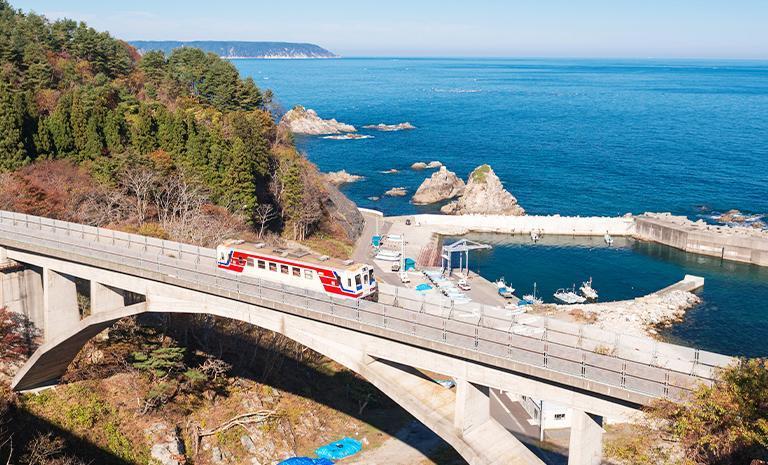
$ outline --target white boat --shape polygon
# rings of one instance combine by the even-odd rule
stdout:
[[[533,292],[532,294],[523,295],[522,300],[531,305],[539,305],[543,304],[543,299],[540,298],[536,296],[536,283],[534,283],[534,287]]]
[[[505,298],[509,298],[514,297],[514,293],[515,289],[510,286],[505,282],[503,276],[495,283],[497,287],[497,291],[499,295]]]
[[[586,298],[577,294],[575,291],[575,285],[574,289],[570,290],[564,289],[560,289],[553,294],[554,298],[563,302],[567,304],[571,304],[582,303],[586,301]]]
[[[606,233],[604,236],[604,242],[609,246],[611,246],[613,243],[613,239],[606,231]]]
[[[540,240],[540,236],[538,232],[532,230],[530,233],[531,240],[535,243],[536,243]]]
[[[468,291],[472,288],[466,279],[460,279],[457,284],[457,287],[463,291]]]
[[[592,277],[587,281],[582,283],[580,290],[583,296],[590,300],[598,300],[598,294],[596,290],[592,286]]]

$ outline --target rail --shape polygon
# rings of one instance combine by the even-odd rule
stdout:
[[[173,277],[193,287],[241,299],[248,297],[261,301],[264,306],[279,304],[292,306],[305,315],[320,314],[333,317],[334,323],[365,332],[367,328],[385,329],[394,340],[402,333],[430,343],[431,348],[446,346],[564,374],[655,398],[678,398],[701,382],[710,382],[717,368],[732,362],[731,358],[714,353],[656,342],[647,348],[625,336],[547,318],[504,317],[505,310],[493,307],[481,308],[478,313],[439,302],[419,301],[400,289],[394,295],[385,291],[380,302],[350,300],[220,270],[215,266],[215,250],[201,247],[29,215],[0,211],[0,245],[6,240],[62,251],[87,258]],[[477,321],[468,321],[468,315],[477,316]]]

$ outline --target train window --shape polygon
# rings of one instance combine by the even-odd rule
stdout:
[[[257,263],[259,269],[265,269],[266,265],[266,262],[263,260],[258,260]]]
[[[269,265],[269,270],[272,271],[276,272],[277,270],[277,264],[275,263],[270,262]]]
[[[297,277],[301,277],[301,272],[300,268],[294,267],[293,266],[292,271],[293,276]]]
[[[247,266],[250,267],[254,267],[255,265],[254,259],[252,258],[247,258]]]
[[[374,280],[374,271],[371,269],[369,272],[369,276],[370,282],[373,282]]]
[[[358,275],[355,275],[355,280],[356,286],[361,286],[362,284],[361,277],[358,273]]]
[[[304,270],[304,275],[305,279],[313,279],[313,271],[311,270]]]
[[[288,265],[281,265],[280,268],[281,273],[283,274],[287,274],[289,273],[289,269]]]
[[[352,282],[351,278],[347,278],[347,287],[351,288],[352,286]]]
[[[368,273],[363,273],[363,282],[368,285],[369,279]]]

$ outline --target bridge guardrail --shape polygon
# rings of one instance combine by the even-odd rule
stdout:
[[[716,365],[706,365],[707,360],[721,363],[731,358],[692,349],[700,355],[690,372],[596,352],[591,346],[568,344],[571,334],[559,332],[555,324],[541,326],[530,322],[506,321],[482,314],[477,322],[458,321],[448,307],[428,306],[417,311],[376,302],[340,299],[312,291],[284,286],[268,281],[224,272],[215,267],[215,250],[183,245],[178,243],[54,220],[8,212],[0,212],[0,235],[15,236],[25,242],[78,253],[82,255],[163,274],[217,291],[224,291],[241,298],[246,296],[268,302],[289,304],[307,311],[327,314],[339,319],[419,337],[428,340],[566,374],[655,397],[677,397],[698,382],[710,380]],[[698,365],[709,368],[700,373],[694,368]],[[543,328],[545,337],[538,333]]]

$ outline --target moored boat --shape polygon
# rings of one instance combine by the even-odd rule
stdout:
[[[598,294],[596,290],[592,286],[592,278],[590,277],[588,281],[582,283],[580,290],[581,294],[586,298],[590,300],[598,300]]]
[[[580,295],[575,292],[575,284],[574,289],[570,290],[564,289],[560,289],[553,294],[554,298],[558,300],[567,304],[571,304],[582,303],[586,301],[586,298]]]

